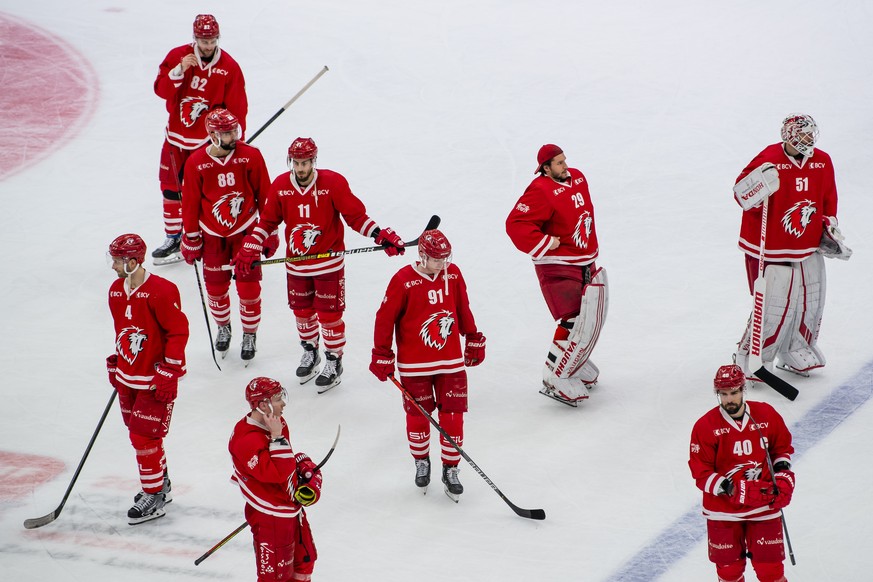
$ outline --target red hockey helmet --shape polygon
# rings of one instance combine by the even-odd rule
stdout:
[[[446,236],[440,230],[434,229],[424,232],[419,239],[418,246],[419,254],[424,254],[433,259],[448,259],[452,252],[452,247]]]
[[[735,364],[721,366],[717,371],[713,383],[714,391],[731,390],[739,388],[744,388],[746,384],[746,377],[741,367]]]
[[[298,137],[293,141],[288,150],[288,160],[300,160],[315,159],[318,152],[317,144],[310,137]]]
[[[819,133],[816,123],[812,117],[805,114],[796,113],[790,115],[783,120],[781,131],[781,138],[783,142],[791,146],[804,156],[809,158],[814,152],[814,146],[817,141]]]
[[[140,236],[132,233],[128,233],[119,236],[113,240],[109,246],[109,256],[125,259],[136,259],[138,263],[142,264],[145,260],[146,250],[146,245]]]
[[[270,399],[277,394],[281,394],[285,395],[285,390],[279,382],[273,379],[265,377],[256,377],[246,386],[245,398],[252,408],[256,408],[260,402]]]
[[[205,39],[218,38],[220,34],[218,22],[212,14],[201,14],[196,16],[193,25],[193,36],[196,38],[203,38]]]
[[[222,108],[217,108],[210,111],[207,115],[205,121],[206,127],[208,132],[231,132],[239,129],[239,122],[236,116],[227,110]]]
[[[535,171],[535,174],[540,173],[545,164],[555,157],[563,153],[563,151],[559,146],[552,144],[544,144],[539,150],[537,156],[537,161],[538,165]]]

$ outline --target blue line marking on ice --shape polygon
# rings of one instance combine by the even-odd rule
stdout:
[[[705,530],[700,508],[698,503],[676,520],[647,545],[640,550],[622,567],[608,578],[606,582],[648,582],[656,580],[689,552],[696,543],[703,539]],[[854,377],[833,391],[818,405],[809,411],[792,427],[793,441],[795,452],[791,458],[795,461],[826,437],[873,396],[873,361],[866,364]]]

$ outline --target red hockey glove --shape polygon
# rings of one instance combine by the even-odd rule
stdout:
[[[118,358],[117,354],[112,354],[106,358],[106,364],[108,375],[110,385],[111,385],[117,389],[117,381],[116,377],[117,369],[117,362]]]
[[[187,234],[181,239],[180,249],[184,259],[189,265],[193,265],[195,261],[202,259],[203,251],[203,239],[199,233],[192,234]]]
[[[297,473],[301,484],[297,488],[294,493],[294,499],[303,506],[308,506],[317,502],[320,496],[322,481],[322,475],[320,470],[317,470],[317,465],[304,453],[298,453],[294,456],[297,463]]]
[[[260,239],[254,235],[250,234],[245,237],[240,250],[232,262],[236,270],[237,275],[247,276],[252,272],[255,262],[260,260],[263,249]]]
[[[372,360],[369,369],[381,382],[387,381],[388,377],[393,375],[395,371],[395,354],[391,349],[377,348],[373,348],[372,353]]]
[[[466,366],[470,367],[479,365],[485,360],[485,346],[486,338],[480,331],[466,335],[466,342],[464,354],[464,362]]]
[[[734,492],[733,501],[738,504],[749,507],[760,507],[767,506],[773,503],[775,498],[772,483],[758,480],[739,480]]]
[[[794,474],[791,470],[787,469],[776,473],[774,477],[778,491],[773,506],[774,509],[780,509],[790,504],[795,486],[795,478]]]
[[[155,365],[154,385],[155,387],[155,399],[159,402],[169,403],[174,401],[177,396],[178,380],[182,373],[178,367],[164,363]]]
[[[405,254],[405,245],[401,238],[390,228],[384,228],[379,231],[375,238],[375,243],[378,245],[383,246],[386,253],[390,256],[395,256]]]
[[[305,483],[307,481],[313,478],[316,471],[317,465],[311,460],[309,456],[302,452],[295,455],[295,460],[297,465],[296,470],[301,482]]]
[[[266,258],[271,258],[277,251],[280,245],[278,231],[274,231],[266,240],[263,244],[263,253]]]

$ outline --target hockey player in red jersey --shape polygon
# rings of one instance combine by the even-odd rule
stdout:
[[[245,516],[252,533],[259,582],[305,582],[310,581],[317,555],[304,508],[318,502],[321,493],[322,473],[305,453],[294,453],[291,446],[288,426],[282,415],[285,406],[286,392],[277,380],[258,376],[247,385],[245,397],[252,411],[235,425],[228,445],[234,468],[232,479],[239,486],[246,503]]]
[[[215,349],[224,357],[229,349],[231,338],[230,295],[231,272],[221,267],[230,264],[239,249],[246,234],[253,230],[270,188],[270,180],[264,159],[259,150],[241,141],[241,129],[237,117],[227,110],[218,108],[206,114],[206,125],[210,138],[209,144],[191,154],[186,164],[182,201],[184,235],[180,250],[189,265],[202,258],[204,279],[209,307],[218,327]],[[237,276],[236,283],[243,334],[240,358],[247,363],[256,355],[256,335],[261,317],[261,268],[257,267],[248,273]],[[278,234],[274,232],[265,242],[264,253],[269,257],[279,248]]]
[[[106,359],[109,381],[118,393],[121,413],[136,455],[142,489],[128,513],[129,523],[133,525],[164,516],[164,504],[172,500],[170,482],[167,473],[163,439],[168,432],[179,380],[185,373],[185,347],[189,336],[188,321],[182,310],[179,291],[173,283],[144,270],[146,245],[137,234],[125,234],[116,238],[109,246],[108,256],[118,277],[109,290],[108,301],[115,328],[115,352]]]
[[[762,238],[764,242],[766,292],[764,305],[761,356],[766,367],[774,366],[803,375],[827,363],[817,341],[824,305],[826,281],[823,256],[847,260],[851,255],[837,226],[837,193],[833,163],[829,155],[815,147],[818,135],[817,125],[810,115],[791,114],[783,122],[780,143],[770,145],[755,157],[740,174],[734,188],[735,199],[743,209],[738,246],[744,253],[750,292],[758,275]],[[751,320],[740,342],[736,359],[748,376],[756,370],[747,369],[751,332]],[[764,205],[768,208],[766,231],[761,231]]]
[[[404,253],[403,240],[390,228],[381,229],[367,213],[364,205],[351,191],[345,178],[337,172],[325,169],[316,169],[317,146],[312,139],[298,137],[289,146],[287,162],[290,171],[280,175],[273,181],[267,202],[252,233],[246,237],[234,262],[238,276],[246,276],[269,242],[270,233],[274,232],[280,223],[285,222],[284,238],[287,248],[286,257],[290,259],[307,255],[345,250],[343,220],[351,228],[365,237],[373,237],[390,257]],[[344,260],[341,256],[286,262],[288,302],[295,316],[299,336],[304,352],[296,373],[301,385],[317,375],[316,384],[320,394],[340,383],[342,374],[342,353],[346,342],[345,325],[342,317],[345,306]],[[318,351],[320,337],[324,342],[326,360],[320,375],[317,366],[322,362]]]
[[[459,268],[451,262],[451,244],[440,230],[428,230],[418,239],[419,262],[401,268],[391,280],[376,316],[371,371],[382,382],[394,374],[396,364],[403,386],[429,414],[439,408],[439,423],[460,447],[463,442],[463,415],[467,410],[467,378],[465,366],[478,366],[485,358],[485,337],[477,328],[469,303],[465,281]],[[404,399],[408,442],[416,467],[415,484],[426,489],[430,480],[430,423],[414,405]],[[458,477],[459,452],[441,436],[442,479],[447,493],[456,502],[463,489]],[[396,358],[391,346],[395,339],[397,346]],[[461,346],[461,336],[465,336],[465,347]]]
[[[159,178],[163,196],[163,213],[166,241],[151,254],[156,265],[172,263],[183,259],[180,254],[180,239],[182,232],[182,213],[180,203],[180,195],[182,188],[182,173],[189,155],[208,141],[208,133],[204,122],[207,112],[216,107],[225,108],[237,117],[244,135],[248,107],[244,78],[238,63],[219,47],[219,26],[213,15],[201,14],[196,17],[193,24],[193,42],[172,49],[161,63],[154,84],[154,93],[166,101],[166,108],[169,114],[160,160]]]
[[[691,433],[689,467],[699,489],[703,490],[703,514],[707,520],[709,559],[715,564],[719,580],[723,582],[743,582],[747,554],[759,580],[763,582],[785,582],[783,562],[785,558],[780,510],[790,503],[795,484],[795,475],[791,470],[792,436],[778,412],[769,403],[745,401],[746,376],[738,365],[727,365],[719,368],[714,379],[714,388],[719,404],[696,422]]]
[[[568,167],[566,156],[558,145],[546,144],[540,148],[537,157],[537,177],[531,182],[506,219],[506,232],[519,250],[531,256],[545,301],[557,326],[544,366],[542,393],[563,403],[573,406],[588,397],[588,388],[597,382],[599,370],[589,357],[597,341],[607,313],[608,291],[606,272],[594,264],[599,252],[594,216],[587,180],[579,170]]]

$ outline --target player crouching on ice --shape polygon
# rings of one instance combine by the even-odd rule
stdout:
[[[598,381],[599,369],[589,358],[597,341],[608,310],[608,287],[605,269],[597,268],[594,262],[599,253],[592,203],[586,178],[578,169],[569,168],[563,150],[552,143],[540,147],[537,157],[537,176],[525,190],[506,220],[506,230],[515,247],[531,256],[545,301],[557,326],[544,366],[542,394],[573,407],[589,396],[588,389]]]
[[[478,366],[485,358],[485,336],[478,331],[469,303],[465,281],[459,268],[451,262],[452,247],[443,233],[435,229],[423,232],[418,244],[419,262],[401,268],[391,280],[376,316],[371,371],[380,381],[385,381],[395,373],[395,362],[404,388],[427,413],[439,409],[439,424],[459,446],[463,446],[463,415],[467,410],[467,378],[465,366]],[[415,484],[425,492],[430,480],[430,421],[410,402],[404,398],[408,444],[416,465]],[[464,490],[458,478],[460,454],[446,439],[441,437],[442,480],[447,495],[456,502]],[[392,349],[396,331],[397,357]],[[461,336],[465,336],[466,342],[462,351]]]
[[[815,121],[810,115],[792,114],[783,120],[780,143],[770,145],[757,155],[740,174],[733,189],[735,199],[743,210],[738,247],[744,252],[749,289],[754,294],[760,288],[764,297],[762,309],[761,356],[764,364],[771,372],[775,361],[778,368],[806,376],[810,370],[824,366],[827,361],[817,345],[825,298],[826,280],[823,257],[848,260],[852,252],[843,242],[844,238],[837,227],[837,193],[833,163],[829,155],[815,146],[819,132]],[[753,322],[751,317],[737,349],[736,360],[748,376],[755,372],[748,364]],[[762,280],[756,285],[760,260],[765,264]]]

